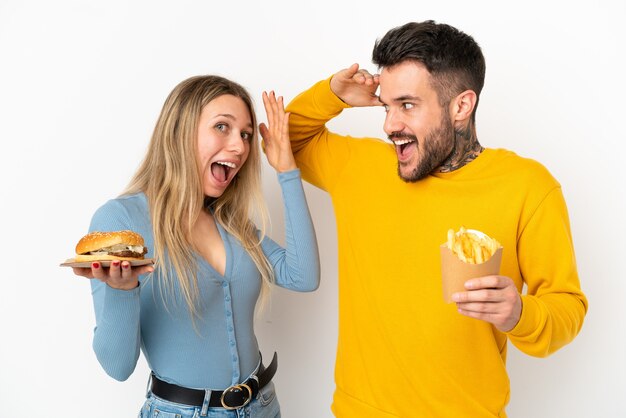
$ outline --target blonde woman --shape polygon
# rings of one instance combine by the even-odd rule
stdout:
[[[144,237],[149,256],[156,258],[155,266],[131,267],[126,261],[113,263],[109,269],[94,261],[91,268],[75,269],[76,274],[93,279],[91,283],[96,319],[93,347],[102,368],[114,378],[123,382],[133,372],[141,349],[152,371],[147,399],[141,410],[141,417],[171,416],[190,417],[280,417],[280,411],[271,380],[277,365],[276,355],[269,364],[262,363],[253,325],[254,310],[261,291],[271,283],[297,291],[314,291],[319,285],[319,261],[315,236],[300,178],[291,150],[288,135],[288,116],[284,112],[282,98],[262,93],[269,123],[259,125],[269,163],[277,171],[284,198],[286,230],[286,249],[279,246],[252,223],[251,217],[264,213],[260,188],[260,154],[254,109],[249,94],[238,84],[219,76],[196,76],[183,81],[169,94],[155,127],[146,157],[124,193],[101,207],[94,215],[90,227],[91,231],[133,230]]]

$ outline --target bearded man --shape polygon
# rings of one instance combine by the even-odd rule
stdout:
[[[580,286],[566,206],[560,185],[542,165],[507,150],[482,147],[478,140],[474,118],[485,76],[485,62],[481,49],[472,37],[448,25],[427,21],[394,28],[374,44],[373,59],[381,74],[371,74],[355,64],[318,83],[294,99],[288,107],[292,148],[304,179],[330,194],[336,215],[339,253],[339,335],[335,374],[336,387],[332,408],[336,417],[505,417],[510,387],[505,364],[508,341],[530,356],[545,357],[572,341],[581,328],[588,307]],[[465,283],[466,291],[454,294],[452,305],[443,302],[439,247],[446,239],[448,229],[462,227],[479,230],[498,240],[503,246],[500,274],[475,278]],[[381,106],[386,110],[384,129],[390,141],[338,135],[329,131],[324,124],[349,107]]]

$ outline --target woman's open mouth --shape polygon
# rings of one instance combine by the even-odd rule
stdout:
[[[237,166],[235,163],[226,161],[216,161],[211,164],[211,172],[213,176],[218,183],[225,184],[229,183],[237,172]]]

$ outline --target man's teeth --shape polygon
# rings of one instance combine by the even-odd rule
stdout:
[[[232,168],[236,168],[236,164],[230,162],[218,161],[217,164],[223,165]]]
[[[402,140],[398,140],[394,141],[394,144],[397,145],[404,145],[413,142],[415,142],[411,139],[404,139]]]

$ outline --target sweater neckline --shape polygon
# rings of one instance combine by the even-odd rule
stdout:
[[[486,148],[479,154],[477,158],[459,169],[449,172],[441,173],[443,172],[434,172],[429,175],[442,179],[457,179],[471,177],[483,171],[492,161],[496,153],[496,149]]]

